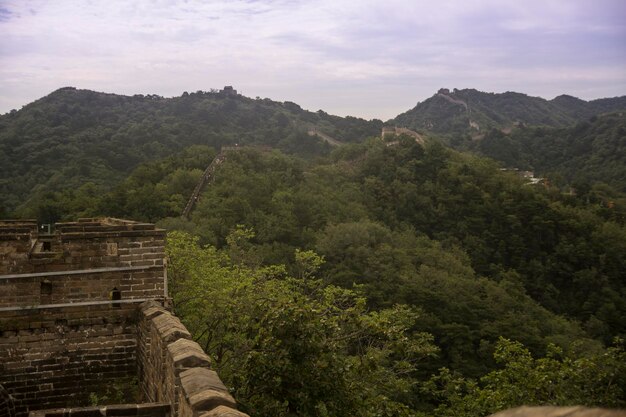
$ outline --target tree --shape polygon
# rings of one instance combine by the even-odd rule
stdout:
[[[421,361],[437,352],[430,335],[412,330],[419,315],[418,310],[405,306],[396,306],[389,310],[367,313],[364,300],[351,290],[325,285],[312,274],[322,259],[310,251],[298,252],[302,278],[290,277],[283,266],[251,267],[237,260],[233,263],[226,254],[211,247],[198,247],[197,238],[178,232],[168,234],[169,277],[176,311],[193,335],[211,357],[216,368],[245,410],[253,415],[292,416],[414,416],[411,406],[417,400],[410,394],[417,382],[411,377]],[[249,231],[239,229],[227,239],[240,249]]]
[[[436,394],[443,403],[436,410],[436,416],[450,416],[469,417],[484,416],[503,409],[524,405],[577,405],[611,407],[623,407],[626,403],[626,355],[622,340],[616,340],[613,347],[596,353],[576,356],[576,353],[564,354],[563,350],[553,345],[549,345],[546,357],[535,359],[521,343],[502,338],[497,345],[494,358],[502,367],[482,377],[479,382],[464,379],[445,368],[425,386],[425,391]],[[576,345],[571,351],[576,352]]]

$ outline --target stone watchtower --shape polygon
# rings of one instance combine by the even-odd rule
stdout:
[[[235,410],[235,402],[210,366],[210,361],[180,321],[168,310],[167,281],[164,248],[165,232],[151,224],[105,218],[101,219],[82,219],[77,222],[56,224],[53,229],[39,229],[35,221],[0,221],[0,417],[107,416],[247,416]],[[125,393],[124,403],[104,406],[93,404],[115,400],[110,393],[116,390]]]

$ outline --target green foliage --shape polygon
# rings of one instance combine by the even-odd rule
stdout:
[[[602,113],[626,109],[626,97],[585,101],[570,96],[559,96],[551,101],[514,92],[507,92],[498,94],[481,92],[474,89],[455,89],[451,92],[443,90],[423,102],[419,103],[412,109],[397,116],[392,122],[398,125],[420,131],[431,131],[459,139],[466,135],[480,136],[491,129],[509,129],[514,126],[525,125],[561,127],[570,126]]]
[[[500,335],[521,341],[535,353],[541,355],[550,341],[564,347],[579,338],[592,347],[589,336],[606,343],[622,332],[625,314],[621,273],[625,266],[622,254],[626,237],[623,226],[602,218],[584,206],[570,205],[564,196],[528,186],[513,175],[499,171],[495,163],[454,153],[436,144],[423,147],[409,141],[390,149],[375,141],[334,155],[336,161],[309,165],[278,153],[240,152],[223,163],[213,184],[205,190],[191,222],[175,220],[163,223],[199,234],[203,241],[228,249],[231,258],[246,267],[284,263],[294,276],[305,277],[308,273],[301,255],[294,257],[296,249],[314,250],[325,258],[318,275],[327,283],[351,289],[366,296],[370,309],[388,308],[398,303],[416,306],[424,311],[418,327],[434,335],[443,352],[439,359],[428,364],[430,371],[445,365],[476,377],[495,367],[491,354]],[[255,229],[254,237],[248,234],[244,249],[226,239],[238,226]]]
[[[16,112],[0,115],[0,199],[10,209],[33,209],[34,205],[29,199],[39,200],[50,192],[55,193],[76,189],[88,181],[106,189],[118,184],[140,163],[162,158],[194,145],[201,145],[216,148],[226,145],[240,144],[273,146],[291,153],[313,156],[328,153],[330,147],[317,138],[308,135],[306,131],[313,127],[334,137],[340,141],[353,141],[379,134],[383,122],[333,116],[322,112],[314,113],[302,110],[297,105],[272,101],[268,99],[256,100],[240,96],[229,96],[216,92],[198,92],[168,99],[154,95],[136,95],[132,97],[101,93],[68,87],[56,91]]]
[[[472,146],[462,136],[457,146],[474,147],[505,161],[526,161],[524,167],[552,170],[550,187],[533,187],[511,172],[502,172],[496,162],[452,151],[433,139],[422,145],[407,137],[390,147],[379,139],[345,145],[333,151],[305,134],[313,124],[346,143],[379,131],[379,123],[303,111],[297,105],[200,92],[169,100],[153,97],[123,98],[65,89],[13,115],[0,117],[0,194],[6,195],[0,210],[13,211],[21,195],[31,196],[15,213],[48,221],[103,215],[153,221],[173,232],[169,238],[171,290],[177,311],[246,409],[259,415],[294,416],[414,416],[438,407],[441,415],[478,415],[523,402],[622,405],[623,353],[615,348],[603,349],[616,336],[626,335],[626,257],[626,229],[620,212],[626,203],[619,192],[623,178],[623,115],[605,115],[570,129],[520,127],[508,135],[494,129]],[[545,125],[561,125],[590,112],[588,104],[563,97],[520,112],[512,102],[532,103],[535,99],[512,94],[483,96],[463,90],[451,98],[480,104],[475,121],[502,127],[523,117]],[[229,155],[202,193],[190,220],[179,217],[185,203],[219,145],[232,143],[267,144],[309,158],[303,159],[278,152],[243,149]],[[429,105],[445,106],[463,136],[468,122],[459,104],[440,97]],[[68,159],[61,168],[57,159],[66,145],[88,156],[81,163]],[[85,102],[54,117],[38,112],[38,107],[55,109],[78,98]],[[423,393],[416,388],[442,367],[446,367]],[[578,195],[563,194],[559,187],[572,182]],[[592,104],[607,110],[620,100]],[[580,176],[574,164],[586,167],[592,174]],[[37,177],[47,181],[28,194]],[[59,130],[41,128],[56,123]],[[593,182],[604,178],[612,186]],[[37,168],[26,170],[21,161]],[[546,112],[544,122],[534,120]],[[19,173],[26,181],[13,181]],[[561,113],[549,113],[557,105]]]
[[[115,404],[132,403],[139,401],[139,389],[137,377],[124,377],[122,378],[118,378],[112,381],[107,381],[107,383],[102,385],[98,391],[89,393],[89,404],[92,406],[98,406]]]
[[[40,196],[35,196],[29,203],[27,208],[18,209],[18,213],[25,217],[37,218],[44,223],[50,223],[61,220],[70,220],[79,217],[91,217],[101,215],[132,218],[137,220],[154,221],[170,216],[179,216],[208,163],[215,157],[216,153],[212,148],[197,145],[192,146],[173,156],[138,166],[128,177],[109,192],[104,192],[103,188],[89,182],[75,189],[67,189],[57,192],[48,192]]]
[[[535,359],[522,344],[505,339],[500,339],[493,356],[501,367],[483,376],[478,382],[460,377],[444,368],[424,386],[424,392],[433,394],[444,402],[435,411],[436,416],[475,417],[484,416],[503,409],[524,405],[577,405],[615,407],[623,407],[626,403],[626,354],[620,341],[613,347],[599,353],[580,355],[567,355],[559,348],[554,345],[549,345],[546,357]]]
[[[591,120],[580,123],[573,127],[556,129],[540,128],[525,128],[515,129],[509,135],[495,130],[490,131],[485,138],[475,143],[475,149],[484,155],[495,159],[510,167],[533,170],[540,176],[546,176],[560,186],[573,185],[581,196],[599,203],[614,197],[616,193],[626,193],[626,150],[623,145],[626,138],[626,113],[613,113],[596,117]],[[606,183],[614,189],[604,200],[601,195],[589,194],[593,183]]]
[[[416,310],[405,306],[396,306],[392,309],[368,313],[365,307],[365,300],[350,290],[324,285],[311,275],[322,260],[312,252],[299,252],[298,256],[307,274],[307,278],[291,278],[283,266],[270,266],[252,269],[238,261],[245,252],[244,242],[253,236],[248,229],[238,228],[227,239],[232,246],[227,252],[238,256],[234,259],[212,247],[198,247],[197,238],[175,231],[168,235],[169,276],[176,310],[196,339],[213,359],[216,368],[243,407],[254,415],[295,416],[411,416],[410,405],[416,399],[408,395],[417,383],[411,377],[420,361],[436,352],[429,335],[411,330],[419,316]]]

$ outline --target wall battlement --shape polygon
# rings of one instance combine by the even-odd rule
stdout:
[[[177,317],[168,309],[167,280],[164,250],[165,232],[152,224],[105,218],[87,219],[40,228],[35,221],[0,221],[0,366],[0,417],[99,416],[149,415],[157,417],[228,416],[246,416],[236,410],[235,402],[210,366],[210,361]],[[93,401],[121,382],[131,382],[139,393],[128,403],[94,407]]]

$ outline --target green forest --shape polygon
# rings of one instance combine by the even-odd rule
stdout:
[[[252,416],[371,417],[482,416],[518,405],[574,405],[626,407],[626,249],[625,118],[613,106],[616,100],[591,102],[611,113],[590,117],[589,105],[558,98],[579,112],[561,109],[560,124],[519,126],[507,133],[494,127],[480,140],[469,138],[467,132],[443,133],[417,129],[427,138],[424,145],[405,135],[386,142],[379,137],[383,122],[308,112],[293,103],[225,96],[221,91],[200,92],[169,99],[153,96],[125,97],[64,88],[20,110],[0,117],[0,216],[31,217],[45,223],[84,217],[107,216],[152,222],[168,230],[169,285],[175,311],[204,350],[244,411]],[[222,151],[226,158],[202,192],[189,219],[180,214],[208,164]],[[507,167],[534,170],[550,180],[533,184]],[[314,127],[344,144],[334,147],[307,132]],[[240,145],[225,152],[222,147]]]

